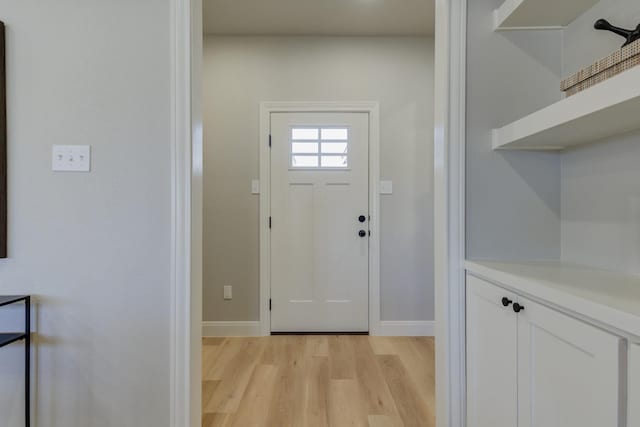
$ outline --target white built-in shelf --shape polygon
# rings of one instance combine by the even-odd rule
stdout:
[[[640,67],[636,67],[584,91],[560,101],[503,127],[493,131],[493,149],[499,149],[562,150],[572,146],[589,143],[613,136],[640,129]]]
[[[599,1],[597,0],[507,0],[494,12],[495,28],[497,30],[562,28],[566,26]]]
[[[465,267],[468,272],[513,290],[521,294],[535,298],[566,310],[603,323],[636,336],[640,336],[640,276],[605,271],[577,265],[551,261],[545,262],[509,262],[487,261],[465,261]]]

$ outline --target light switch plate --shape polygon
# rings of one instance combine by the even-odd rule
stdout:
[[[252,180],[251,187],[251,193],[254,194],[260,194],[260,181],[258,180]]]
[[[380,194],[393,194],[393,185],[392,181],[380,181]]]
[[[90,172],[91,168],[91,150],[89,145],[54,145],[52,153],[52,171],[75,172]]]
[[[224,299],[227,300],[231,300],[232,298],[232,286],[228,285],[226,286],[224,286]]]

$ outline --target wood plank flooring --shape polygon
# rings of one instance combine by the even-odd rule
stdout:
[[[435,427],[435,358],[433,338],[421,337],[317,336],[272,336],[255,338],[203,338],[203,427],[336,427],[351,426],[374,427]]]

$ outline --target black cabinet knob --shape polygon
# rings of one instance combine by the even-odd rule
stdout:
[[[360,237],[365,237],[366,235],[366,231],[364,230],[360,230],[358,234],[359,234]]]
[[[502,301],[502,305],[505,307],[508,307],[513,301],[506,297],[503,297],[501,301]]]
[[[358,220],[360,223],[364,223],[366,220],[366,216],[364,215],[360,215],[358,219]]]
[[[525,308],[525,307],[517,303],[516,302],[513,306],[513,308],[514,312],[519,313],[519,312],[524,310]]]

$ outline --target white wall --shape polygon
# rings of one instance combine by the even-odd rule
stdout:
[[[32,293],[37,296],[37,374],[35,400],[38,427],[155,427],[169,426],[169,254],[170,233],[169,60],[169,2],[165,0],[96,0],[18,1],[0,0],[0,17],[7,25],[9,160],[9,260],[0,260],[0,293]],[[22,345],[0,349],[0,426],[22,427]],[[93,149],[93,171],[89,174],[53,174],[50,169],[52,144],[90,144]]]
[[[562,161],[562,256],[565,261],[580,263],[618,271],[640,274],[640,133],[636,132],[583,147],[564,153]],[[565,30],[563,70],[567,75],[613,52],[621,46],[624,39],[611,33],[593,30],[593,23],[600,18],[605,18],[615,25],[627,28],[635,28],[640,21],[640,6],[636,0],[602,0]]]
[[[562,257],[565,261],[634,274],[640,274],[640,133],[636,133],[590,145],[565,153],[562,162]]]
[[[516,151],[493,151],[491,131],[560,99],[561,31],[493,32],[493,12],[504,0],[474,0],[468,2],[467,91],[466,204],[467,257],[478,259],[559,259],[560,253],[560,159],[557,154]]]
[[[432,181],[433,117],[433,38],[237,37],[206,37],[205,42],[205,153],[204,320],[259,320],[259,296],[258,197],[250,195],[250,181],[258,177],[258,148],[259,102],[264,101],[335,101],[373,100],[381,102],[381,177],[394,181],[394,194],[381,198],[381,291],[383,320],[433,320],[433,202]],[[234,285],[234,300],[224,302],[222,287],[227,284]]]

